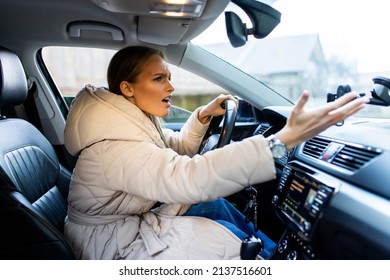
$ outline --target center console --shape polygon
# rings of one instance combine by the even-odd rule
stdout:
[[[332,196],[337,190],[337,183],[330,178],[326,174],[305,166],[302,164],[294,161],[287,164],[283,170],[276,193],[272,200],[276,212],[279,217],[286,225],[287,229],[278,244],[277,250],[272,258],[279,259],[316,259],[315,252],[311,244],[311,238],[315,228]]]

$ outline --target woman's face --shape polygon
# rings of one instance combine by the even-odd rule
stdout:
[[[132,83],[122,82],[121,85],[122,92],[128,100],[136,105],[144,112],[160,117],[164,117],[168,115],[170,106],[171,106],[170,101],[174,89],[170,82],[171,73],[170,73],[164,60],[159,55],[153,55],[145,65],[139,76],[137,77],[136,81]],[[123,90],[123,83],[128,89]]]

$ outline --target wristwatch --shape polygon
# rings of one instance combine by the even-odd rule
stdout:
[[[285,156],[288,150],[285,144],[273,135],[270,135],[270,136],[266,138],[269,142],[269,145],[274,159],[280,159],[284,156]]]

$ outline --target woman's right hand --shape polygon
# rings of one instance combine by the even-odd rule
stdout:
[[[279,139],[286,144],[287,148],[290,149],[304,141],[310,139],[331,126],[343,120],[362,109],[369,100],[367,97],[361,97],[354,99],[359,96],[354,91],[344,95],[333,102],[317,107],[308,109],[304,108],[308,100],[309,96],[309,92],[304,92],[297,103],[294,107],[290,116],[287,121],[286,125],[278,132],[274,135]]]
[[[198,117],[199,121],[203,123],[203,124],[209,121],[210,121],[211,117],[215,116],[219,116],[225,114],[225,109],[220,105],[229,99],[232,100],[236,103],[236,106],[238,106],[238,100],[233,97],[232,95],[228,94],[229,95],[220,94],[220,95],[208,103],[207,105],[203,106],[199,113]]]

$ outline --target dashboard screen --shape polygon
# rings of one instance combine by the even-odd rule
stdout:
[[[281,205],[282,212],[297,226],[299,230],[308,236],[330,194],[332,193],[332,189],[324,184],[299,171],[292,171],[291,180],[287,186],[286,193]]]

